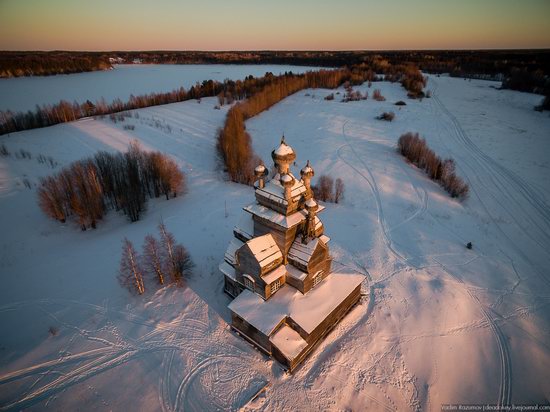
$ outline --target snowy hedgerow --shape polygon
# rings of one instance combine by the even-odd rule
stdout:
[[[436,181],[453,197],[462,199],[467,197],[469,192],[469,187],[462,179],[455,174],[455,162],[452,158],[443,160],[432,151],[428,146],[425,140],[417,134],[409,132],[400,136],[397,145],[397,150],[412,163],[426,172],[432,180]]]

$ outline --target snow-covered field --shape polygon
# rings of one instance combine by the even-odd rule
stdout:
[[[36,105],[57,103],[63,99],[71,102],[76,101],[82,103],[89,99],[93,102],[102,98],[109,102],[119,98],[126,102],[131,94],[138,95],[156,92],[167,92],[180,87],[188,88],[199,82],[210,79],[220,81],[227,79],[237,80],[242,79],[250,75],[257,77],[262,76],[267,72],[271,72],[276,75],[289,71],[296,73],[302,73],[309,70],[318,70],[320,67],[312,67],[287,65],[152,65],[116,65],[114,70],[79,73],[66,75],[24,77],[5,79],[0,79],[0,110],[24,111],[29,110],[34,110]]]
[[[224,181],[215,156],[215,132],[222,124],[227,108],[213,111],[214,98],[138,110],[140,116],[121,123],[92,119],[0,137],[12,153],[22,148],[33,153],[33,159],[0,158],[0,409],[201,410],[440,410],[440,403],[538,403],[550,401],[550,163],[550,117],[532,110],[540,96],[495,90],[492,82],[430,77],[428,88],[434,91],[434,98],[411,102],[398,84],[374,83],[388,100],[342,103],[323,100],[329,90],[308,90],[295,94],[247,123],[256,151],[267,162],[282,133],[298,154],[296,172],[309,158],[317,173],[343,178],[347,187],[343,204],[327,204],[321,215],[336,263],[368,275],[361,304],[354,308],[293,375],[284,374],[278,366],[228,330],[227,298],[217,268],[242,207],[254,200],[251,188]],[[134,137],[146,147],[171,154],[188,174],[189,194],[171,201],[151,201],[143,220],[132,224],[113,212],[93,231],[80,232],[75,224],[62,225],[46,219],[37,208],[35,190],[24,186],[56,170],[36,161],[36,155],[52,156],[61,166],[99,150],[123,150]],[[115,280],[124,235],[140,247],[145,234],[152,233],[161,218],[190,252],[197,266],[185,289],[149,287],[146,297],[131,297]],[[453,157],[471,189],[471,198],[460,204],[397,155],[394,148],[399,134],[408,131],[420,132],[439,155]],[[375,116],[392,109],[397,115],[392,123],[375,120]],[[408,103],[400,109],[392,104],[398,99]],[[136,125],[132,132],[122,128],[128,123]],[[252,402],[254,395],[265,386],[266,390]],[[464,247],[471,240],[473,250]]]

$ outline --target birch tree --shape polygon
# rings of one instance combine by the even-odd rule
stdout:
[[[165,259],[162,246],[158,240],[152,235],[146,235],[143,247],[143,259],[144,265],[148,271],[156,277],[160,285],[164,285],[165,281],[165,266],[164,261]]]
[[[126,238],[124,238],[123,243],[122,257],[120,262],[119,279],[122,285],[128,287],[130,291],[134,291],[141,295],[145,292],[143,277],[143,271],[140,264],[138,256],[132,243]]]

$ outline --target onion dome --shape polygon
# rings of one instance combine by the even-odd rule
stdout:
[[[257,179],[261,178],[267,175],[268,173],[267,168],[264,166],[263,161],[260,161],[260,163],[254,170],[255,175]]]
[[[314,170],[311,166],[309,160],[308,160],[306,165],[305,167],[301,169],[300,174],[302,177],[303,178],[305,177],[310,178],[314,176],[315,175]]]
[[[280,182],[283,187],[291,187],[294,183],[294,178],[289,174],[282,174],[280,178]]]
[[[317,211],[319,207],[317,203],[312,197],[305,202],[305,207],[308,212],[313,212]]]
[[[285,141],[284,134],[283,136],[280,145],[272,151],[272,158],[276,164],[280,162],[287,163],[291,163],[296,159],[296,155],[294,151],[291,146],[287,145]]]

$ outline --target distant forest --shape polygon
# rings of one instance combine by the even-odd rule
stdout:
[[[20,52],[0,51],[0,78],[6,78],[28,76],[44,76],[60,74],[67,74],[110,69],[112,67],[109,61],[108,57],[86,52]]]
[[[546,97],[539,108],[550,110],[550,50],[498,50],[400,51],[225,51],[221,52],[201,51],[126,51],[80,52],[57,51],[47,52],[29,52],[0,51],[0,78],[40,75],[63,74],[110,69],[115,63],[138,64],[286,64],[306,66],[347,67],[362,64],[372,65],[384,61],[391,65],[415,65],[425,73],[448,73],[452,76],[477,78],[502,81],[502,88],[541,94]]]

